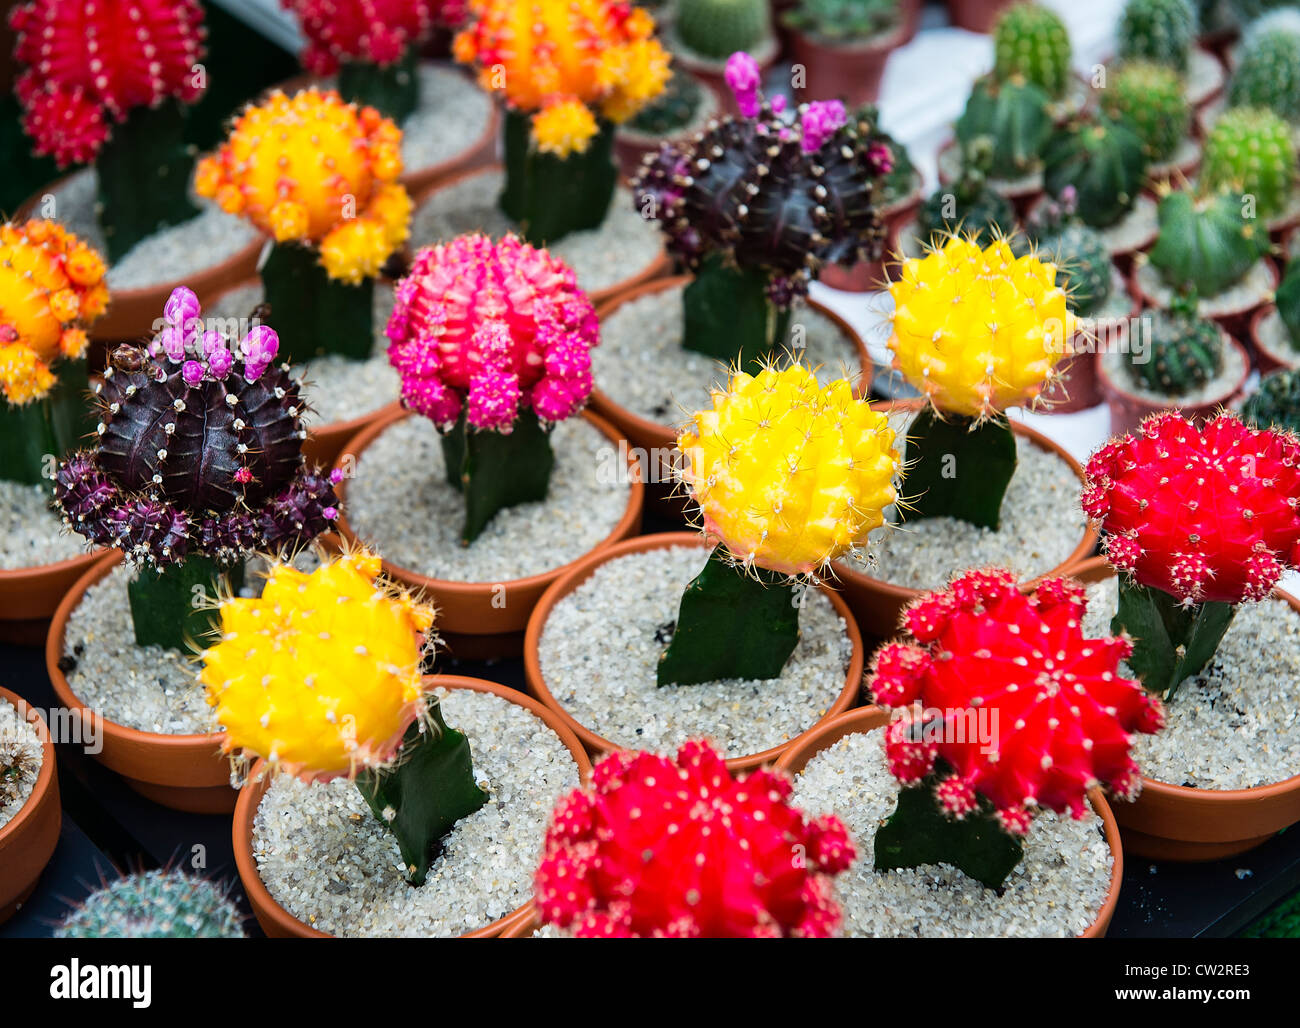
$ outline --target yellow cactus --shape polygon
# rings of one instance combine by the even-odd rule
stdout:
[[[204,666],[200,676],[217,721],[225,730],[225,751],[261,756],[278,769],[307,778],[325,779],[391,763],[406,728],[426,710],[421,680],[421,660],[434,615],[432,607],[379,582],[380,558],[362,550],[340,557],[307,575],[284,563],[273,566],[259,598],[227,598],[220,605],[222,640],[202,654]]]
[[[355,284],[372,275],[408,237],[412,202],[397,180],[402,170],[400,129],[372,108],[345,103],[336,92],[309,88],[291,97],[277,91],[260,104],[247,107],[238,117],[226,142],[213,154],[200,160],[194,185],[201,196],[214,198],[226,212],[242,215],[278,242],[297,241],[317,246],[330,277]]]
[[[58,360],[82,357],[88,343],[84,327],[105,311],[109,300],[104,259],[97,252],[55,222],[34,219],[22,224],[8,223],[0,226],[0,385],[9,404],[24,404],[45,395],[56,381],[51,366]]]
[[[512,109],[533,113],[534,141],[556,153],[562,152],[555,140],[564,134],[570,152],[581,152],[597,131],[596,114],[616,123],[625,122],[661,93],[670,75],[670,57],[655,37],[655,20],[646,10],[614,0],[537,0],[528,4],[510,0],[471,0],[469,24],[454,40],[454,55],[461,63],[478,64],[481,87],[502,97]],[[576,118],[570,108],[564,116],[565,133],[559,133],[559,114],[546,112],[561,102],[588,106],[588,119]]]
[[[897,499],[894,481],[901,460],[885,416],[854,396],[849,382],[842,378],[822,388],[810,369],[796,363],[783,369],[768,367],[755,376],[737,372],[726,389],[713,391],[711,409],[696,413],[691,424],[678,435],[678,446],[686,458],[681,476],[702,510],[705,532],[720,541],[738,562],[793,576],[813,573],[866,541],[868,533],[884,524],[883,510]]]
[[[1007,241],[999,238],[983,248],[971,240],[953,236],[920,258],[904,260],[899,279],[889,287],[895,306],[890,346],[894,367],[941,412],[982,420],[995,417],[1010,406],[1030,406],[1058,374],[1057,364],[1066,356],[1075,325],[1067,306],[1065,292],[1056,282],[1056,266],[1032,254],[1016,257]]]

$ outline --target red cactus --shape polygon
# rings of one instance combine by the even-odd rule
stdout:
[[[16,94],[26,110],[24,128],[34,140],[36,153],[52,155],[60,165],[92,159],[108,136],[108,118],[120,123],[132,108],[157,105],[170,96],[191,103],[201,94],[193,66],[204,58],[203,12],[196,0],[32,0],[11,10],[10,24],[16,34],[15,60],[27,66],[16,81]]]
[[[509,432],[521,406],[531,406],[542,421],[555,422],[572,416],[584,405],[592,387],[589,350],[598,340],[598,327],[592,306],[568,265],[510,235],[495,243],[483,235],[467,235],[417,253],[409,274],[397,287],[395,306],[387,327],[390,361],[402,376],[402,402],[444,427],[455,423],[467,398],[467,419],[473,427]]]
[[[464,9],[461,3],[433,2],[429,0],[281,0],[282,6],[297,15],[308,44],[301,55],[304,67],[317,74],[334,74],[342,60],[361,59],[383,67],[399,61],[409,46],[422,44],[438,24],[454,27],[463,19]]]
[[[1045,580],[1031,595],[1021,593],[1010,571],[967,571],[942,591],[923,596],[905,615],[905,627],[918,644],[891,642],[878,651],[868,685],[878,703],[895,707],[922,706],[888,728],[886,750],[892,773],[905,785],[915,785],[932,772],[938,757],[953,771],[937,785],[936,795],[941,808],[957,819],[977,808],[977,796],[988,800],[1006,831],[1023,835],[1037,807],[1081,817],[1087,812],[1086,790],[1099,784],[1129,796],[1139,783],[1138,769],[1130,754],[1130,732],[1153,732],[1163,725],[1162,705],[1136,682],[1119,675],[1119,664],[1131,651],[1124,638],[1085,639],[1081,628],[1086,602],[1082,586],[1064,579]],[[988,720],[988,736],[969,730],[972,710]]]
[[[826,937],[838,926],[840,913],[831,896],[830,877],[846,869],[857,856],[841,822],[831,815],[810,823],[789,802],[791,783],[780,774],[763,768],[734,779],[720,756],[707,742],[689,741],[680,748],[675,760],[646,753],[614,753],[597,763],[590,787],[573,791],[556,806],[536,880],[536,902],[541,921],[571,928],[578,936],[595,937]]]
[[[1212,601],[1234,604],[1266,598],[1282,574],[1300,564],[1300,515],[1296,511],[1300,489],[1300,439],[1278,429],[1253,430],[1234,415],[1223,413],[1200,428],[1173,411],[1147,418],[1138,434],[1112,440],[1090,459],[1081,503],[1086,513],[1101,528],[1109,561],[1140,584],[1165,592],[1187,606]]]

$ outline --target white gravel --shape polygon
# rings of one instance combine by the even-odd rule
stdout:
[[[1285,601],[1272,599],[1241,605],[1208,668],[1182,684],[1166,706],[1167,726],[1155,735],[1138,735],[1133,752],[1145,776],[1169,784],[1216,790],[1244,789],[1278,782],[1300,774],[1300,717],[1294,698],[1300,694],[1300,617]],[[1090,636],[1110,635],[1110,622],[1118,603],[1118,581],[1113,577],[1088,587],[1088,611],[1083,627]]]
[[[600,228],[572,233],[548,247],[551,253],[569,264],[576,273],[579,286],[589,293],[600,292],[644,271],[659,258],[664,242],[655,220],[641,218],[629,190],[620,186],[613,195],[609,212]],[[409,245],[413,250],[452,239],[467,232],[482,232],[496,238],[516,229],[496,205],[503,181],[503,172],[492,168],[434,191],[414,213]]]
[[[44,755],[41,740],[36,730],[7,699],[0,697],[0,775],[4,776],[0,784],[0,829],[4,828],[18,813],[32,794],[43,763]]]
[[[460,543],[465,511],[463,496],[447,482],[440,438],[433,423],[415,415],[388,427],[360,456],[347,486],[345,512],[351,528],[395,565],[435,579],[458,582],[507,582],[557,569],[592,550],[612,532],[627,509],[628,495],[626,476],[616,465],[618,451],[614,444],[589,423],[578,416],[556,425],[551,442],[555,458],[547,500],[502,509],[468,548]]]
[[[1270,267],[1262,260],[1257,262],[1240,281],[1217,294],[1198,298],[1197,314],[1203,318],[1216,318],[1248,312],[1273,298],[1274,281]],[[1138,286],[1154,305],[1167,310],[1175,296],[1174,290],[1165,283],[1159,270],[1145,260],[1136,268],[1136,281]]]
[[[1149,165],[1147,172],[1148,178],[1156,180],[1172,178],[1181,173],[1189,174],[1199,165],[1202,149],[1200,142],[1191,135],[1186,135],[1177,145],[1173,153],[1164,161]]]
[[[326,784],[307,784],[285,776],[277,777],[261,801],[254,822],[253,848],[261,878],[276,901],[292,915],[326,933],[349,937],[455,936],[484,926],[520,907],[531,895],[533,873],[540,858],[545,829],[556,799],[579,784],[577,765],[559,737],[530,711],[497,696],[453,689],[442,699],[445,720],[469,738],[476,778],[490,797],[482,808],[455,824],[422,887],[409,886],[402,875],[403,863],[396,840],[374,816],[354,784],[342,779]]]
[[[1062,564],[1080,541],[1087,525],[1078,501],[1082,485],[1072,468],[1055,454],[1044,451],[1025,438],[1017,436],[1018,465],[1004,496],[997,532],[946,516],[899,522],[895,528],[878,531],[868,539],[868,557],[851,555],[844,560],[848,568],[898,586],[923,590],[941,588],[956,571],[983,566],[1008,567],[1024,579],[1041,575]],[[900,436],[911,415],[890,417]],[[891,521],[900,515],[893,508],[885,513]],[[905,498],[909,495],[905,479],[900,490]]]
[[[150,287],[183,280],[196,273],[215,266],[245,250],[261,237],[259,230],[242,218],[223,212],[211,201],[193,197],[201,212],[196,217],[144,239],[109,268],[106,279],[110,291]],[[107,251],[96,213],[98,185],[94,168],[87,168],[74,174],[54,193],[54,218],[106,256]],[[35,217],[45,213],[38,208]]]
[[[1036,820],[1024,845],[1024,857],[998,891],[990,889],[955,868],[942,864],[878,872],[873,867],[875,829],[895,810],[898,787],[885,762],[882,731],[852,734],[815,756],[796,779],[792,802],[812,817],[834,812],[845,823],[860,855],[854,865],[835,879],[835,897],[842,907],[844,935],[857,937],[1074,937],[1092,925],[1108,894],[1113,858],[1102,833],[1102,821],[1094,813],[1079,822],[1045,813]]]
[[[823,593],[813,593],[800,615],[800,640],[778,679],[731,680],[658,688],[655,672],[687,585],[705,564],[709,551],[703,547],[673,547],[624,556],[601,565],[580,587],[553,607],[539,640],[539,666],[551,695],[577,722],[618,746],[668,752],[689,738],[710,737],[729,758],[753,754],[784,743],[811,727],[825,714],[843,688],[853,649],[844,623]]]
[[[392,285],[376,283],[374,291],[372,356],[366,361],[355,361],[342,356],[323,356],[294,367],[295,377],[304,382],[302,394],[310,406],[307,425],[327,425],[348,421],[369,414],[394,401],[400,395],[400,379],[385,355],[388,342],[385,330],[394,302]],[[203,312],[207,318],[246,318],[263,299],[264,293],[260,281],[229,290]]]
[[[1278,312],[1274,309],[1265,314],[1260,320],[1257,331],[1257,341],[1260,348],[1266,351],[1269,356],[1290,368],[1300,367],[1300,348],[1293,343],[1289,333]]]
[[[1127,355],[1118,353],[1104,353],[1102,357],[1107,373],[1118,383],[1142,399],[1154,404],[1172,408],[1187,407],[1219,400],[1226,402],[1230,394],[1243,380],[1248,363],[1243,351],[1225,342],[1223,349],[1223,363],[1219,372],[1198,389],[1176,396],[1171,396],[1146,388],[1134,375]]]
[[[51,565],[87,553],[87,541],[81,535],[65,531],[61,519],[50,507],[51,497],[47,484],[21,483],[0,479],[0,571]]]
[[[1040,167],[1016,179],[1006,179],[989,176],[988,183],[995,191],[1003,195],[1023,195],[1043,190],[1043,174]],[[960,177],[962,169],[962,156],[960,144],[955,142],[939,151],[937,159],[940,183],[951,184]]]
[[[675,425],[688,421],[692,413],[710,406],[710,388],[727,378],[727,368],[706,355],[682,348],[684,285],[647,294],[621,305],[601,322],[601,346],[592,351],[595,384],[615,403],[641,417],[657,423]],[[862,372],[858,348],[828,316],[804,304],[791,313],[791,340],[797,342],[796,330],[800,329],[804,360],[819,368],[818,379],[824,383],[846,376],[856,384]]]
[[[1129,212],[1115,224],[1099,230],[1111,255],[1124,254],[1145,248],[1154,242],[1158,233],[1158,202],[1144,194],[1140,194]]]
[[[1199,106],[1221,89],[1227,76],[1223,66],[1213,54],[1199,47],[1194,47],[1190,52],[1188,69],[1185,78],[1188,102],[1194,106]]]

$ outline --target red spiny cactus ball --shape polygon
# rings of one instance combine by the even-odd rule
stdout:
[[[921,704],[922,712],[892,723],[885,740],[892,773],[906,786],[920,783],[941,757],[953,772],[938,783],[937,798],[948,814],[959,818],[977,809],[979,796],[988,800],[1006,831],[1023,835],[1038,807],[1082,817],[1087,811],[1086,790],[1100,784],[1121,795],[1132,795],[1141,778],[1130,753],[1131,732],[1152,733],[1164,724],[1160,701],[1118,671],[1132,647],[1122,638],[1086,639],[1081,628],[1086,605],[1083,587],[1066,579],[1045,579],[1031,595],[1022,594],[1012,573],[1001,570],[977,570],[956,577],[947,589],[926,595],[906,612],[904,625],[916,644],[893,642],[879,649],[868,684],[877,703],[894,708]]]
[[[1200,427],[1171,411],[1146,419],[1138,433],[1112,440],[1090,459],[1082,499],[1083,510],[1102,529],[1108,559],[1119,571],[1129,573],[1137,583],[1160,590],[1188,604],[1212,601],[1235,603],[1265,599],[1284,572],[1300,565],[1300,515],[1296,512],[1300,486],[1300,439],[1279,429],[1256,430],[1226,412]]]
[[[25,110],[24,127],[35,143],[37,153],[53,156],[61,165],[92,160],[109,135],[108,120],[122,121],[132,108],[157,105],[169,97],[192,103],[202,91],[194,66],[204,57],[203,12],[196,0],[33,0],[12,9],[9,22],[17,37],[14,59],[26,67],[16,82],[16,93]]]
[[[673,759],[648,753],[613,753],[596,764],[590,787],[573,791],[556,806],[535,880],[536,904],[541,921],[568,928],[579,937],[828,937],[838,926],[841,913],[831,897],[831,876],[845,870],[857,856],[842,823],[831,815],[810,823],[788,800],[792,790],[788,778],[764,768],[734,779],[721,757],[707,742],[687,741]]]
[[[302,53],[302,64],[311,72],[324,75],[336,72],[341,61],[358,59],[385,66],[398,62],[409,46],[423,44],[443,15],[451,15],[460,18],[464,11],[443,12],[444,5],[424,0],[281,0],[283,6],[297,15],[308,44]]]

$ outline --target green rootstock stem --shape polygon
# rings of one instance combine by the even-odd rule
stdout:
[[[1171,699],[1183,681],[1201,671],[1213,657],[1237,610],[1236,605],[1222,602],[1208,602],[1185,607],[1174,597],[1160,590],[1133,583],[1120,576],[1118,610],[1111,623],[1112,633],[1127,632],[1134,640],[1134,650],[1127,662],[1148,690]]]
[[[761,568],[748,574],[730,563],[719,547],[712,552],[705,567],[687,587],[682,597],[673,637],[657,668],[657,686],[688,685],[724,679],[771,679],[779,676],[799,639],[799,613],[805,589]]]
[[[124,122],[111,126],[111,135],[96,158],[101,223],[107,245],[109,264],[116,263],[141,240],[161,230],[194,218],[200,212],[189,197],[189,184],[195,158],[184,140],[185,118],[183,104],[168,100],[157,108],[137,107],[130,112]]]
[[[601,120],[598,134],[590,140],[587,150],[564,158],[536,150],[531,143],[531,118],[528,112],[506,110],[504,131],[505,183],[499,202],[504,213],[517,224],[523,237],[533,245],[553,244],[572,232],[595,228],[602,224],[610,205],[617,179],[617,171],[613,157],[614,128],[611,123]]]
[[[466,546],[474,541],[499,510],[512,506],[544,500],[547,496],[554,459],[548,432],[544,429],[533,411],[522,410],[509,433],[469,430],[463,413],[455,426],[441,437],[448,482],[464,494],[466,513],[461,542]]]
[[[707,257],[683,293],[684,329],[682,346],[708,356],[726,365],[754,373],[769,360],[788,333],[790,309],[779,310],[768,297],[769,278],[765,272],[728,266],[717,254]]]
[[[396,838],[407,869],[407,879],[415,887],[423,884],[431,863],[441,850],[441,841],[457,821],[482,807],[487,798],[474,781],[471,750],[464,734],[445,725],[438,703],[430,706],[430,724],[413,723],[404,737],[403,748],[395,766],[379,771],[361,771],[356,784],[371,809]]]
[[[50,481],[59,460],[78,444],[85,435],[93,430],[95,417],[88,395],[88,378],[86,361],[79,360],[60,363],[56,369],[57,381],[46,396],[19,406],[8,404],[0,397],[0,479],[33,484]]]
[[[261,272],[265,301],[271,306],[268,322],[277,332],[280,345],[279,358],[297,364],[323,355],[336,355],[358,361],[367,359],[373,350],[373,280],[365,279],[357,286],[331,279],[321,265],[316,248],[293,243],[275,244]]]
[[[216,608],[219,588],[237,592],[243,581],[243,566],[238,564],[223,573],[209,557],[190,556],[181,564],[169,565],[160,572],[147,567],[141,569],[127,587],[136,644],[153,645],[184,652],[193,644],[202,646],[211,642],[220,625],[220,615]]]
[[[905,448],[906,469],[905,492],[911,508],[910,519],[948,516],[982,527],[998,529],[1003,498],[1017,465],[1017,452],[1014,436],[1008,421],[991,420],[977,425],[969,419],[950,416],[944,421],[929,407],[925,407],[912,423]]]
[[[959,820],[949,817],[940,807],[934,793],[937,777],[931,774],[918,785],[900,789],[896,811],[877,830],[874,841],[874,867],[879,871],[936,864],[953,866],[991,889],[999,888],[1009,873],[1022,860],[1023,850],[1020,840],[1001,829],[987,805]]]
[[[338,90],[345,101],[373,107],[399,125],[417,109],[419,94],[418,69],[418,50],[409,46],[400,60],[386,67],[360,60],[343,61],[338,74]]]

